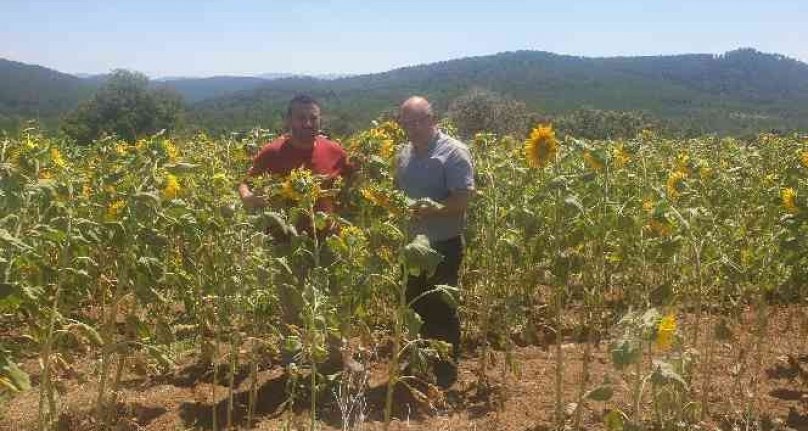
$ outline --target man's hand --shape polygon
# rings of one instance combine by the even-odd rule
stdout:
[[[417,220],[422,220],[426,218],[438,216],[448,216],[457,214],[461,214],[466,211],[472,190],[459,190],[451,192],[448,198],[442,202],[436,202],[429,199],[420,199],[415,201],[410,207],[412,216]]]
[[[417,201],[410,209],[412,217],[417,220],[421,220],[425,218],[439,214],[440,210],[432,206],[426,205]]]
[[[241,200],[244,206],[248,209],[258,209],[267,206],[267,201],[263,196],[257,195],[250,190],[248,184],[242,183],[239,187],[239,192]]]

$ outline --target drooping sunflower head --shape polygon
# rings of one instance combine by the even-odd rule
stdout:
[[[669,350],[673,343],[677,328],[676,316],[672,313],[663,317],[660,321],[657,327],[655,343],[660,350]]]
[[[551,124],[545,125],[540,124],[532,130],[530,135],[524,146],[524,154],[529,166],[536,168],[541,168],[549,164],[556,156],[558,152],[558,142]]]
[[[796,194],[795,190],[791,187],[787,187],[781,191],[781,197],[783,206],[786,211],[791,214],[795,214],[799,212],[796,202]]]
[[[181,190],[181,187],[177,178],[177,177],[172,174],[168,174],[164,181],[164,186],[161,192],[163,198],[169,200],[174,199],[178,197]]]
[[[589,150],[585,150],[582,156],[588,168],[595,172],[602,172],[605,167],[605,162],[601,156],[597,153]]]

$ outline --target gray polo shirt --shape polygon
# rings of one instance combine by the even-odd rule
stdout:
[[[461,142],[439,131],[423,156],[416,155],[410,143],[404,146],[398,154],[396,161],[396,186],[409,197],[415,199],[427,197],[441,203],[446,199],[451,191],[474,189],[473,167],[471,157],[467,146]],[[465,225],[465,214],[429,217],[422,221],[412,221],[410,228],[413,234],[424,234],[432,241],[440,241],[460,236]]]

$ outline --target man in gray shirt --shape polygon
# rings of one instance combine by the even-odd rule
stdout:
[[[463,254],[463,243],[462,232],[465,225],[465,215],[469,200],[474,188],[473,168],[470,154],[466,145],[440,131],[432,107],[425,98],[416,96],[408,99],[400,106],[399,122],[411,141],[396,156],[396,186],[412,199],[429,198],[441,204],[440,208],[424,205],[418,205],[412,208],[411,233],[426,235],[434,249],[443,255],[443,260],[432,277],[410,277],[406,294],[408,302],[437,285],[457,286],[460,266]],[[456,308],[440,294],[436,293],[424,296],[414,303],[413,307],[423,321],[421,332],[422,337],[441,340],[452,344],[454,362],[444,361],[435,364],[435,372],[438,384],[443,387],[450,387],[456,379],[456,363],[459,351],[460,335],[460,323]]]

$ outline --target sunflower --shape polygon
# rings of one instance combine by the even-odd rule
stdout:
[[[627,152],[623,143],[620,143],[614,147],[613,152],[613,158],[615,167],[619,169],[623,167],[629,163],[631,159],[630,154]]]
[[[782,204],[786,211],[791,214],[796,214],[799,210],[796,204],[796,193],[794,189],[789,186],[781,191]]]
[[[801,152],[800,158],[801,162],[804,167],[808,168],[808,150]]]
[[[670,235],[672,231],[672,224],[665,219],[653,218],[647,223],[647,229],[651,231],[655,235],[659,237],[666,237]]]
[[[181,190],[181,188],[177,177],[171,174],[168,174],[165,180],[165,184],[162,190],[162,194],[163,198],[169,200],[177,198]]]
[[[551,125],[539,125],[533,129],[528,140],[524,144],[524,154],[529,166],[536,168],[542,168],[551,162],[558,153],[558,142]]]
[[[285,198],[292,201],[297,202],[307,199],[315,200],[320,196],[321,192],[320,187],[316,179],[309,170],[303,168],[299,168],[293,170],[282,184],[280,194]]]
[[[678,171],[678,170],[671,173],[667,181],[666,188],[669,199],[674,199],[680,195],[680,186],[687,176],[686,172]]]
[[[600,172],[604,170],[605,165],[602,159],[597,155],[586,149],[583,154],[583,158],[587,166],[592,170],[596,172]]]
[[[402,214],[402,208],[403,202],[399,201],[400,196],[386,192],[385,191],[369,187],[365,187],[360,190],[361,196],[375,206],[383,208],[389,213],[397,215]]]
[[[657,348],[661,350],[668,350],[672,346],[677,327],[677,323],[675,315],[672,313],[663,317],[660,321],[657,327],[655,343]]]
[[[52,146],[50,150],[51,161],[53,165],[60,169],[66,167],[66,162],[58,148]]]
[[[395,142],[391,139],[384,139],[381,143],[379,150],[379,154],[383,159],[388,159],[394,155],[395,151]]]
[[[291,201],[295,201],[296,202],[302,200],[303,195],[297,191],[296,191],[293,183],[289,177],[287,180],[282,183],[280,195]]]
[[[117,200],[108,206],[106,216],[106,220],[111,221],[115,220],[119,217],[126,205],[126,203],[122,200]]]
[[[168,139],[164,139],[161,143],[161,145],[166,155],[170,162],[175,162],[179,155],[179,151],[175,144]]]

